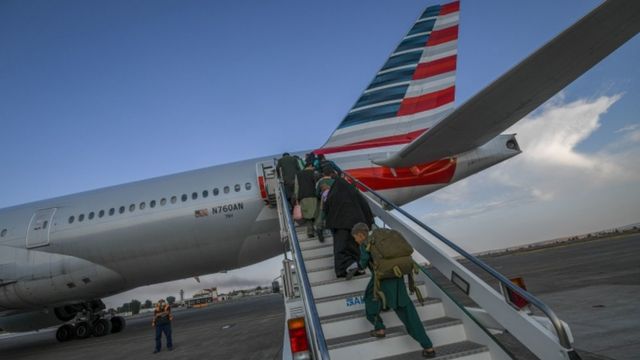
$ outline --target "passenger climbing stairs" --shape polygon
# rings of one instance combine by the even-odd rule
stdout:
[[[323,244],[315,238],[308,238],[303,227],[298,229],[298,237],[320,321],[331,359],[412,359],[421,358],[422,347],[406,333],[400,320],[393,311],[382,312],[381,316],[387,328],[385,338],[376,338],[369,336],[372,326],[365,318],[363,294],[371,275],[368,271],[365,275],[357,276],[350,280],[336,278],[333,263],[333,251],[332,238],[328,237]],[[438,295],[428,291],[424,282],[418,282],[421,293],[431,295],[424,299],[424,305],[420,305],[416,298],[412,295],[418,313],[429,336],[437,349],[438,358],[455,359],[491,359],[488,347],[477,342],[470,341],[465,332],[464,326],[461,320],[447,315],[443,303]]]
[[[354,178],[350,178],[352,182],[362,189],[379,226],[390,227],[400,232],[421,256],[427,259],[429,266],[444,275],[479,306],[472,308],[462,306],[438,285],[425,266],[415,278],[424,299],[423,305],[412,295],[416,309],[437,352],[437,359],[489,360],[518,358],[496,340],[495,334],[508,333],[518,340],[535,359],[581,359],[572,347],[572,338],[567,324],[558,319],[545,304],[485,264]],[[393,311],[382,312],[381,316],[386,326],[386,338],[370,337],[372,326],[365,317],[363,295],[371,274],[367,273],[348,280],[335,277],[332,238],[326,231],[325,241],[307,237],[305,228],[296,226],[284,196],[282,182],[271,186],[276,192],[277,207],[281,228],[281,237],[291,251],[292,259],[285,259],[282,274],[287,322],[283,350],[284,359],[420,359],[422,351],[420,345],[408,335],[402,323]],[[492,276],[503,291],[497,291],[455,260],[451,252],[455,252]],[[526,306],[513,302],[514,295],[525,302]],[[529,308],[535,308],[539,316],[533,316]]]

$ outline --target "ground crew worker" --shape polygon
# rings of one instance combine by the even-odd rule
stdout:
[[[404,277],[396,278],[384,279],[380,281],[380,290],[384,293],[387,309],[393,309],[404,325],[409,335],[419,343],[423,349],[422,356],[426,358],[434,358],[436,354],[431,341],[427,335],[413,303],[407,292]],[[385,326],[380,315],[382,308],[382,301],[374,296],[374,278],[373,271],[370,266],[370,262],[371,256],[366,247],[366,242],[370,234],[368,225],[363,223],[357,223],[352,229],[351,233],[360,249],[360,265],[363,269],[369,267],[372,272],[372,276],[366,288],[364,296],[366,318],[375,328],[369,333],[373,337],[380,338],[385,337]]]
[[[290,156],[290,154],[285,152],[282,157],[278,160],[277,165],[277,170],[282,178],[284,183],[285,191],[285,195],[291,206],[292,209],[294,204],[293,205],[292,199],[294,192],[295,177],[298,172],[302,169],[299,164],[298,159],[295,157]]]
[[[170,305],[166,303],[164,299],[160,299],[156,305],[154,311],[154,315],[152,323],[152,326],[155,326],[156,333],[155,334],[155,349],[154,354],[161,351],[161,341],[162,333],[164,332],[166,339],[166,346],[169,351],[173,350],[171,322],[173,318],[171,311]]]

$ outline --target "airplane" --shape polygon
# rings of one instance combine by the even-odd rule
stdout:
[[[102,298],[141,286],[240,268],[281,254],[283,250],[277,214],[273,206],[274,159],[278,154],[39,201],[0,210],[0,328],[12,332],[29,331],[60,325],[55,335],[59,341],[105,335],[123,330],[125,323],[122,317],[104,317]],[[300,156],[310,152],[324,155],[344,170],[399,205],[415,200],[517,155],[521,150],[514,134],[500,134],[536,108],[638,33],[640,29],[640,2],[632,0],[609,0],[602,4],[457,108],[454,104],[460,2],[454,2],[426,7],[324,145],[319,148],[295,153]]]

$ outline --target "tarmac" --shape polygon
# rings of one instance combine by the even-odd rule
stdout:
[[[577,241],[507,253],[482,256],[483,260],[508,277],[523,276],[529,291],[548,304],[560,318],[570,325],[575,340],[574,345],[583,359],[639,359],[640,349],[640,234],[636,234],[584,241]],[[282,296],[275,294],[266,296],[248,298],[199,309],[176,311],[173,327],[175,349],[171,353],[165,350],[153,356],[154,334],[149,315],[129,318],[125,332],[104,337],[60,343],[54,339],[55,329],[36,333],[0,335],[0,359],[46,359],[59,360],[139,359],[280,359],[284,328],[284,310]]]
[[[284,331],[284,308],[282,296],[277,294],[263,296],[246,298],[212,305],[205,308],[174,311],[174,319],[172,324],[174,349],[170,352],[166,350],[163,335],[163,349],[159,354],[153,354],[155,340],[155,331],[151,324],[151,314],[127,318],[127,326],[123,332],[98,338],[93,337],[86,339],[60,343],[55,339],[55,328],[35,333],[0,335],[0,360],[25,359],[69,360],[128,359],[180,360],[207,359],[280,359]]]

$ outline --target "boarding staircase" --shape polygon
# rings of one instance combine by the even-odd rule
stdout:
[[[479,360],[520,358],[501,345],[493,335],[508,332],[540,359],[581,359],[571,347],[572,339],[567,325],[558,319],[544,304],[527,292],[517,287],[476,258],[456,246],[357,180],[349,179],[362,190],[378,222],[402,233],[418,252],[428,260],[430,266],[449,276],[452,282],[478,304],[480,308],[466,308],[453,299],[434,279],[427,267],[423,267],[417,277],[418,286],[425,299],[422,306],[412,294],[418,313],[437,352],[437,359],[454,359]],[[334,271],[332,237],[327,235],[324,242],[307,237],[304,227],[296,227],[280,183],[276,188],[282,238],[289,243],[293,259],[286,259],[283,273],[287,318],[304,315],[310,347],[308,356],[297,354],[292,358],[333,359],[420,359],[422,348],[406,332],[403,325],[393,311],[382,312],[381,316],[387,328],[385,338],[373,338],[369,334],[373,327],[365,318],[363,294],[371,275],[368,271],[365,275],[357,276],[349,280],[336,278]],[[496,277],[506,291],[517,292],[546,316],[533,316],[530,312],[517,309],[509,301],[509,297],[498,292],[460,264],[427,235],[433,235],[447,245]],[[290,358],[291,352],[286,350],[288,333],[285,327],[285,347],[282,358]]]

